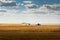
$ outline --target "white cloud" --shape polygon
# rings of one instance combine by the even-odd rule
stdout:
[[[41,16],[41,14],[46,15],[44,14],[51,15],[60,15],[60,4],[56,4],[50,5],[46,4],[48,5],[45,4],[45,5],[38,7],[40,8],[34,9],[28,9],[22,12],[24,13],[28,13],[32,14],[33,13],[38,14],[38,12]],[[30,4],[26,5],[26,7],[31,6],[34,4],[28,5]],[[50,8],[49,9],[49,7],[50,7]],[[59,9],[59,10],[58,11],[58,9]]]
[[[51,14],[56,15],[60,15],[60,4],[54,4],[52,5],[47,5],[45,6],[48,11],[46,11],[50,13],[49,14],[53,15]]]
[[[22,15],[22,13],[29,14],[34,14],[47,15],[60,15],[60,10],[55,10],[60,7],[58,4],[49,5],[47,4],[46,6],[46,4],[42,6],[40,6],[40,7],[35,9],[31,8],[31,9],[27,7],[30,7],[34,5],[35,4],[27,5],[29,4],[25,5],[27,8],[27,9],[23,11],[12,9],[12,10],[4,8],[0,8],[0,10],[3,9],[1,10],[6,10],[7,12],[1,14],[5,14],[3,15],[7,14],[11,15],[9,14],[13,15],[21,13]],[[52,8],[52,9],[51,10],[51,8]],[[53,11],[53,9],[54,9],[54,10]],[[1,12],[0,11],[0,13],[1,13]]]
[[[0,10],[6,10],[7,12],[0,12],[0,20],[1,22],[0,23],[20,23],[20,22],[28,22],[31,23],[34,22],[34,23],[38,23],[41,22],[44,23],[45,22],[45,23],[49,23],[49,22],[51,23],[54,22],[54,23],[57,22],[58,23],[60,21],[59,16],[58,17],[57,16],[49,16],[49,15],[58,15],[59,14],[60,15],[60,11],[59,10],[53,10],[53,9],[50,9],[50,8],[53,8],[56,9],[57,7],[55,8],[55,6],[53,7],[52,6],[56,4],[53,4],[53,5],[43,5],[43,6],[41,6],[39,8],[34,9],[32,8],[30,9],[30,8],[28,8],[25,11],[23,11],[22,12],[20,10],[15,10],[15,9],[7,9],[7,8],[1,7]],[[47,6],[49,6],[50,8],[47,8]],[[49,14],[48,16],[44,16],[48,14]],[[22,13],[25,13],[25,14],[22,14]],[[21,13],[20,15],[19,13]],[[31,7],[31,6],[28,6]],[[18,12],[20,12],[18,13]],[[22,4],[23,5],[23,4]],[[57,5],[57,4],[56,5]],[[32,5],[33,6],[33,5]],[[26,6],[27,7],[27,6]],[[3,16],[2,15],[3,15]],[[41,15],[42,15],[42,16]],[[1,17],[2,16],[2,17]],[[59,19],[59,20],[58,19]],[[58,21],[58,22],[57,22]]]
[[[0,0],[1,1],[6,3],[10,3],[14,1],[15,2],[14,0]]]
[[[14,9],[10,10],[12,9],[0,8],[0,10],[5,10],[7,12],[2,12],[4,11],[0,12],[0,16],[4,16],[2,15],[6,16],[11,15],[9,16],[14,15],[15,15],[19,13],[21,11],[19,10]]]
[[[14,0],[0,0],[0,7],[7,8],[19,8],[20,4],[21,3],[18,3]]]
[[[32,3],[32,1],[23,1],[23,3]]]
[[[54,4],[52,5],[46,5],[47,8],[51,10],[58,11],[60,11],[60,4]]]
[[[32,1],[23,1],[23,4],[21,4],[27,8],[31,9],[32,8],[38,8],[38,5],[33,3]]]
[[[24,5],[25,7],[30,9],[33,8],[38,8],[38,5],[32,3],[30,4],[26,4]]]
[[[45,5],[41,6],[38,10],[41,12],[51,12],[49,13],[54,12],[59,12],[60,10],[57,9],[60,9],[60,4],[58,5],[59,4],[54,4],[52,5]]]
[[[39,8],[35,9],[28,9],[22,12],[25,13],[29,13],[34,14],[36,12],[37,15],[39,11],[40,12],[44,12],[44,13],[49,11],[44,5]],[[30,6],[29,4],[28,6]],[[32,5],[31,4],[31,6],[32,6]]]

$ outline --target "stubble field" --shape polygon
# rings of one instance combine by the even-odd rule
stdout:
[[[1,25],[0,23],[0,40],[60,40],[60,25],[38,25],[40,26],[36,25],[17,25],[19,26],[15,25],[9,25],[11,26],[7,25]]]

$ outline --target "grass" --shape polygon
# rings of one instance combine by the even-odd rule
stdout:
[[[16,24],[0,24],[0,40],[60,40],[60,25],[39,25],[41,26],[35,25],[28,25]]]
[[[0,30],[15,30],[16,31],[17,30],[21,32],[23,31],[24,32],[59,32],[60,30],[60,25],[38,25],[40,26],[36,25],[30,25],[18,24],[0,24]]]
[[[0,40],[60,40],[60,32],[25,32],[13,31],[0,31]]]

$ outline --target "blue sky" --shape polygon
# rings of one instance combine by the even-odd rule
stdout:
[[[60,24],[60,0],[0,0],[0,23],[24,23],[22,22],[31,23],[53,23]]]

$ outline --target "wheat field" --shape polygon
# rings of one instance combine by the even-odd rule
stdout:
[[[0,24],[0,40],[60,40],[60,25],[27,25],[23,24],[25,25],[21,24]]]
[[[17,24],[0,24],[0,30],[16,30],[26,32],[53,32],[60,31],[60,25],[29,25]]]

